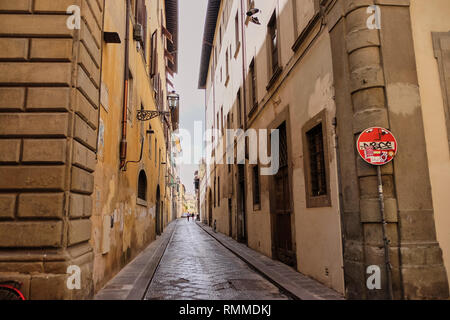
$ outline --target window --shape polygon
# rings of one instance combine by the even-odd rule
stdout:
[[[227,48],[226,55],[226,81],[225,86],[227,86],[229,82],[230,77],[229,74],[229,53]]]
[[[241,128],[242,126],[242,108],[241,93],[241,89],[239,89],[237,95],[237,115],[238,127]]]
[[[278,50],[278,37],[277,24],[276,13],[274,12],[269,22],[268,27],[269,46],[270,52],[270,56],[271,74],[273,75],[277,72],[279,67]]]
[[[308,208],[323,207],[331,206],[330,190],[329,183],[328,150],[326,131],[326,114],[323,110],[319,115],[309,121],[303,128],[303,150],[304,154],[305,178],[307,205]]]
[[[239,24],[239,9],[237,13],[236,12],[235,23],[235,49],[235,59],[237,56],[237,54],[240,47],[240,37],[239,33],[240,29]]]
[[[147,178],[145,173],[142,169],[139,174],[138,185],[138,201],[139,199],[138,204],[145,204],[143,203],[147,201]]]
[[[146,57],[146,53],[147,33],[147,9],[145,4],[145,0],[138,0],[136,1],[135,10],[135,19],[136,23],[141,25],[143,29],[143,37],[141,43],[144,54],[145,59]]]
[[[224,134],[224,122],[223,109],[223,105],[221,108],[221,119],[220,117],[221,121],[221,130],[223,136]]]
[[[157,160],[157,139],[155,136],[155,154],[154,152],[155,156],[155,161],[154,164],[155,162],[155,166],[156,168]]]
[[[257,82],[255,68],[255,61],[256,60],[252,59],[249,69],[249,80],[250,84],[249,86],[250,104],[251,108],[250,113],[257,107],[257,94],[256,89],[257,91],[256,84]]]
[[[133,112],[134,94],[134,90],[133,83],[134,83],[133,79],[133,75],[132,75],[130,70],[129,70],[128,89],[128,96],[127,115],[127,119],[130,125],[133,125],[133,118],[132,116]]]
[[[260,178],[259,165],[255,165],[254,167],[253,165],[253,200],[254,210],[260,210],[261,208],[260,187]]]
[[[157,70],[157,58],[158,60],[157,53],[157,31],[156,31],[152,34],[151,39],[151,56],[150,75],[152,79],[156,74]]]
[[[218,207],[220,207],[220,201],[221,197],[220,188],[221,184],[220,186],[220,177],[218,177],[218,194],[217,199],[218,203]]]

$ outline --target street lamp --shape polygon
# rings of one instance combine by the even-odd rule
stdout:
[[[174,91],[172,91],[167,97],[169,108],[171,110],[173,110],[177,108],[179,104],[180,98],[179,94],[178,94]]]

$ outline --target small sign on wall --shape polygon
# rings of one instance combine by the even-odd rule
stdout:
[[[359,137],[357,143],[357,148],[358,152],[364,161],[372,165],[379,166],[385,165],[392,161],[397,154],[398,144],[393,134],[387,129],[379,127],[373,127],[363,131]]]

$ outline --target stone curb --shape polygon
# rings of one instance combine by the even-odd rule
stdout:
[[[222,245],[233,253],[282,290],[289,294],[292,298],[300,300],[344,300],[344,297],[339,293],[310,278],[279,262],[271,259],[243,245],[238,243],[233,239],[219,233],[215,233],[211,228],[201,223],[197,223],[197,225],[216,240]]]
[[[94,300],[143,300],[149,285],[156,271],[170,241],[172,238],[178,221],[174,221],[166,227],[166,230],[161,237],[150,244],[146,249],[124,268],[114,277],[95,295]]]

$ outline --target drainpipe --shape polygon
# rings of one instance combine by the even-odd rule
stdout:
[[[129,38],[130,26],[129,28],[130,20],[130,4],[129,0],[126,0],[126,25],[125,46],[124,81],[123,104],[122,127],[122,139],[120,143],[120,168],[123,169],[126,163],[127,151],[127,121],[128,99],[128,95],[129,73]]]

